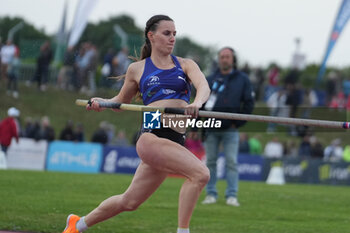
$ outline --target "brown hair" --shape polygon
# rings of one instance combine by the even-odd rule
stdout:
[[[147,35],[149,31],[153,31],[152,32],[156,31],[160,21],[164,20],[167,21],[173,21],[169,16],[163,15],[154,15],[147,21],[146,26],[144,31],[145,41],[145,42],[142,47],[141,50],[140,60],[151,56],[152,49],[150,41]]]
[[[144,31],[145,41],[141,48],[141,52],[140,57],[129,56],[129,58],[135,61],[143,60],[144,59],[151,56],[152,49],[150,41],[147,35],[149,31],[152,31],[153,32],[157,30],[159,23],[159,22],[163,20],[168,21],[173,21],[169,16],[165,15],[154,15],[146,22],[146,26]],[[117,79],[119,80],[125,78],[125,74],[117,77],[109,77],[112,79]]]

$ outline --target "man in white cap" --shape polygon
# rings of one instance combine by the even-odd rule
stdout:
[[[8,109],[8,117],[1,121],[0,124],[0,142],[2,151],[6,154],[6,152],[11,143],[12,138],[15,138],[18,144],[19,136],[19,126],[18,122],[16,118],[20,116],[20,112],[17,108],[12,107]]]

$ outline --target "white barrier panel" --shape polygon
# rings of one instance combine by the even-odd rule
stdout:
[[[18,144],[13,138],[11,145],[7,151],[7,165],[8,169],[13,169],[34,170],[45,170],[45,161],[48,144],[45,140],[36,141],[32,139],[26,138],[20,138]]]
[[[4,152],[0,150],[0,169],[7,169],[7,163],[6,159],[5,154]]]

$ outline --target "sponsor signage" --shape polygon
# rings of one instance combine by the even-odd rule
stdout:
[[[54,171],[74,172],[91,173],[98,173],[100,170],[102,162],[102,145],[95,143],[80,143],[61,141],[55,141],[50,144],[47,156],[47,170]]]
[[[260,181],[262,180],[263,170],[263,164],[264,160],[263,158],[259,156],[247,155],[239,154],[238,157],[238,166],[239,178],[242,180]],[[223,179],[227,176],[224,174],[226,173],[225,164],[225,157],[223,153],[220,153],[217,162],[217,176],[219,179]]]
[[[239,155],[238,158],[238,166],[239,176],[241,180],[245,180],[260,181],[262,180],[263,168],[263,164],[264,160],[263,158],[259,156],[249,155]]]
[[[288,158],[280,160],[265,159],[265,165],[263,175],[263,179],[266,179],[271,167],[278,165],[279,166],[283,167],[285,179],[287,183],[304,183],[321,184],[344,185],[350,185],[350,163],[340,162],[325,162],[319,159],[312,159],[296,158],[286,159]]]
[[[138,166],[141,161],[137,154],[136,149],[135,147],[123,147],[109,146],[105,146],[104,149],[103,163],[101,168],[102,172],[109,173],[126,173],[131,174],[135,173],[136,170]]]

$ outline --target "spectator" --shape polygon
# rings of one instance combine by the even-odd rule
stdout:
[[[284,154],[286,157],[293,158],[297,158],[298,156],[298,150],[297,145],[295,141],[295,140],[290,139],[286,141],[284,148]]]
[[[109,87],[112,86],[111,80],[107,79],[112,76],[113,71],[112,68],[112,64],[114,56],[116,55],[114,50],[113,48],[109,48],[106,54],[104,55],[103,64],[101,71],[102,76],[101,80],[101,84],[105,87]]]
[[[45,140],[47,140],[49,142],[53,141],[55,138],[55,132],[53,128],[50,124],[50,120],[49,120],[48,116],[44,116],[43,118],[42,116],[41,122],[40,135],[40,139]]]
[[[115,142],[115,145],[118,146],[129,146],[129,142],[127,138],[126,137],[125,131],[124,130],[120,130],[117,135]]]
[[[250,82],[251,82],[254,94],[255,100],[259,100],[260,96],[260,92],[263,87],[264,77],[264,75],[261,69],[260,68],[256,68],[251,71],[249,75]]]
[[[204,158],[205,152],[204,146],[201,141],[199,133],[194,131],[189,131],[186,138],[185,143],[185,147],[190,151],[198,158],[201,160]]]
[[[61,131],[60,136],[60,140],[67,141],[75,141],[75,137],[74,128],[73,122],[70,120],[68,120],[64,129]]]
[[[19,50],[16,46],[16,50],[15,54],[8,64],[8,69],[7,69],[9,81],[8,79],[8,93],[11,94],[16,99],[19,97],[17,83],[19,75],[20,62],[19,55]]]
[[[24,121],[25,123],[24,122],[24,127],[22,131],[21,130],[21,134],[20,136],[22,137],[29,138],[30,133],[32,130],[34,126],[34,123],[32,118],[28,116],[29,117],[26,117]]]
[[[310,118],[312,108],[317,106],[318,104],[318,99],[316,93],[312,90],[313,89],[307,88],[304,93],[303,98],[303,103],[302,101],[303,109],[302,118]]]
[[[265,75],[262,69],[260,68],[256,68],[255,73],[257,80],[257,87],[255,91],[256,93],[255,98],[256,96],[256,100],[261,100],[263,96],[262,94],[264,89]]]
[[[34,79],[38,83],[38,87],[41,91],[45,91],[47,87],[46,87],[49,77],[49,67],[53,57],[52,52],[51,45],[49,41],[45,41],[40,48],[40,52],[38,57],[37,60],[37,65],[35,74]]]
[[[256,136],[250,138],[248,142],[249,144],[249,150],[251,155],[261,155],[263,151],[262,150],[262,146],[258,135],[254,135]]]
[[[254,101],[251,84],[246,74],[237,70],[237,61],[235,51],[229,47],[224,47],[218,52],[219,68],[215,73],[208,77],[208,82],[211,88],[211,94],[205,105],[205,109],[217,111],[249,114],[253,111]],[[238,128],[244,125],[246,121],[221,120],[222,124],[220,129],[208,129],[207,135],[205,141],[205,145],[207,160],[207,165],[210,171],[210,179],[206,187],[207,195],[202,204],[211,204],[216,203],[218,195],[216,187],[217,178],[216,173],[218,155],[220,143],[223,143],[223,148],[226,160],[226,173],[227,187],[225,195],[227,205],[236,206],[240,205],[237,199],[239,178],[238,171],[237,155],[239,150],[239,133]]]
[[[84,127],[82,123],[77,123],[75,131],[75,141],[80,142],[84,142],[85,140],[85,136]]]
[[[17,118],[18,118],[20,114],[19,110],[13,107],[12,107],[8,109],[8,117],[4,119],[0,122],[0,142],[2,151],[6,154],[8,148],[11,144],[12,137],[13,138],[15,138],[18,144],[20,132],[19,125]]]
[[[324,150],[323,146],[319,140],[314,136],[312,136],[311,138],[310,136],[311,152],[311,158],[322,159],[324,155]]]
[[[8,39],[6,45],[2,46],[0,51],[1,69],[1,77],[0,82],[2,78],[2,81],[3,79],[5,83],[9,81],[8,72],[8,67],[10,63],[15,55],[16,51],[16,46],[13,44],[11,39]]]
[[[248,63],[245,63],[241,70],[243,72],[249,77],[250,77],[251,71],[251,69]]]
[[[88,43],[88,49],[86,55],[87,56],[89,61],[87,69],[87,76],[89,89],[90,90],[86,93],[90,96],[96,93],[96,71],[98,63],[98,54],[96,46],[90,43]]]
[[[343,157],[343,149],[341,146],[341,139],[337,138],[333,140],[330,145],[325,148],[324,153],[324,159],[325,161],[336,162],[341,161]]]
[[[25,125],[24,130],[23,137],[30,138],[35,140],[39,140],[40,138],[40,123],[38,119],[32,119],[31,117],[27,117],[25,120]]]
[[[108,138],[107,131],[108,123],[104,121],[103,121],[101,122],[100,123],[99,128],[94,132],[92,137],[91,141],[96,143],[107,144],[108,142]]]
[[[112,65],[112,76],[117,77],[125,74],[128,66],[129,66],[130,62],[130,61],[128,58],[128,52],[129,54],[128,48],[124,47],[121,51],[119,51],[117,55],[113,58]],[[119,79],[121,80],[117,80],[116,89],[119,90],[123,84],[123,79]]]
[[[58,76],[57,83],[59,88],[66,90],[68,89],[72,89],[72,85],[74,81],[73,75],[74,77],[74,66],[76,54],[74,47],[68,47],[64,55],[63,65],[60,70]]]
[[[278,158],[278,159],[283,157],[283,151],[284,149],[282,144],[277,137],[275,137],[265,145],[264,152],[265,157],[270,158]]]
[[[345,147],[345,148],[343,152],[343,160],[348,163],[350,163],[350,146],[348,145],[346,146]]]
[[[286,101],[286,105],[288,105],[290,109],[290,112],[289,117],[294,118],[297,116],[298,105],[299,106],[301,102],[301,92],[297,89],[296,85],[289,83],[287,83],[286,86],[287,96]],[[296,128],[294,125],[290,125],[289,128],[289,134],[293,136],[296,136],[297,134]]]
[[[29,138],[31,138],[37,141],[38,140],[40,140],[40,121],[39,119],[35,119],[33,123],[33,127]]]
[[[114,125],[107,122],[106,123],[105,128],[106,126],[105,130],[107,134],[107,144],[111,144],[115,143],[115,127]]]
[[[275,92],[268,98],[267,102],[267,106],[269,107],[271,116],[276,116],[285,117],[289,116],[289,109],[286,104],[287,96],[285,90],[281,89],[279,89],[279,90]],[[272,122],[268,123],[267,132],[267,133],[271,133],[275,132],[276,128],[276,123],[270,123]]]
[[[346,78],[343,82],[343,92],[345,96],[345,99],[347,99],[350,93],[350,78]]]
[[[270,86],[274,87],[278,86],[279,83],[279,79],[280,71],[277,65],[273,64],[269,70],[267,75],[268,79],[268,82]]]
[[[252,86],[252,91],[254,98],[255,101],[256,99],[256,91],[258,87],[258,79],[256,75],[255,70],[252,70],[249,75],[249,79]]]
[[[113,59],[115,64],[112,71],[113,72],[113,76],[119,76],[125,74],[130,63],[130,61],[128,57],[129,51],[127,47],[123,47]]]
[[[249,141],[249,138],[247,134],[245,133],[241,133],[239,139],[239,153],[248,154],[250,153],[250,149],[248,139]]]
[[[338,79],[337,75],[333,70],[332,73],[331,71],[327,77],[326,88],[326,95],[327,106],[329,106],[333,98],[337,96],[336,95],[338,91]]]
[[[305,135],[303,138],[301,144],[300,142],[298,153],[300,157],[304,157],[309,158],[311,157],[311,148],[310,137],[309,135]]]
[[[97,64],[97,52],[96,47],[89,42],[86,42],[81,45],[80,49],[79,54],[76,59],[77,73],[78,77],[77,84],[77,88],[80,89],[80,92],[85,94],[90,95],[94,94],[96,90],[95,77],[96,70]]]
[[[87,49],[86,48],[85,43],[82,43],[79,48],[78,53],[75,59],[74,67],[76,75],[74,82],[75,88],[81,92],[84,93],[87,91],[87,83],[86,70],[88,65],[88,61],[86,56],[85,55]]]
[[[296,67],[292,68],[286,76],[284,82],[285,87],[287,87],[289,85],[294,86],[295,88],[295,86],[298,82],[300,74],[300,73]]]

